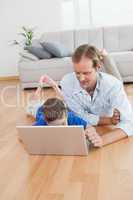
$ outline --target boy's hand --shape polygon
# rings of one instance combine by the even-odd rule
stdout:
[[[113,115],[111,119],[111,121],[113,125],[117,125],[120,121],[120,114],[119,110],[115,109],[114,110]]]
[[[52,87],[56,87],[57,85],[55,81],[47,75],[46,74],[41,77],[39,82],[42,84],[45,83]]]

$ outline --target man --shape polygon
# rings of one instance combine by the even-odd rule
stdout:
[[[111,143],[119,140],[128,136],[133,135],[133,115],[131,106],[128,100],[121,81],[110,75],[102,72],[100,72],[101,62],[101,56],[99,51],[95,47],[87,45],[82,45],[76,49],[72,57],[74,68],[74,72],[65,76],[64,77],[61,82],[61,86],[63,95],[66,102],[69,108],[77,114],[87,122],[91,123],[93,125],[116,125],[116,128],[106,134],[101,136],[95,131],[88,131],[87,134],[88,137],[94,145],[96,147],[100,147]]]

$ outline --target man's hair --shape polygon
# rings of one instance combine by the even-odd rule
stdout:
[[[67,109],[65,103],[61,100],[57,98],[49,98],[49,100],[48,98],[44,104],[43,103],[43,108],[45,119],[47,122],[51,122],[58,119],[63,119],[61,118],[65,115],[63,114],[67,115]]]
[[[75,51],[72,56],[72,61],[75,63],[79,63],[80,61],[83,57],[91,59],[93,63],[93,67],[95,68],[100,65],[101,65],[102,59],[102,57],[100,51],[94,46],[92,46],[88,44],[84,44],[84,45],[79,46]]]

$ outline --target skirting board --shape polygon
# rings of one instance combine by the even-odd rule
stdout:
[[[8,81],[19,80],[19,76],[8,76],[4,77],[0,77],[0,81]]]

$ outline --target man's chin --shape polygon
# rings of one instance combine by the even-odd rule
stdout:
[[[80,84],[80,85],[83,89],[87,89],[88,87],[88,85],[86,84]]]

